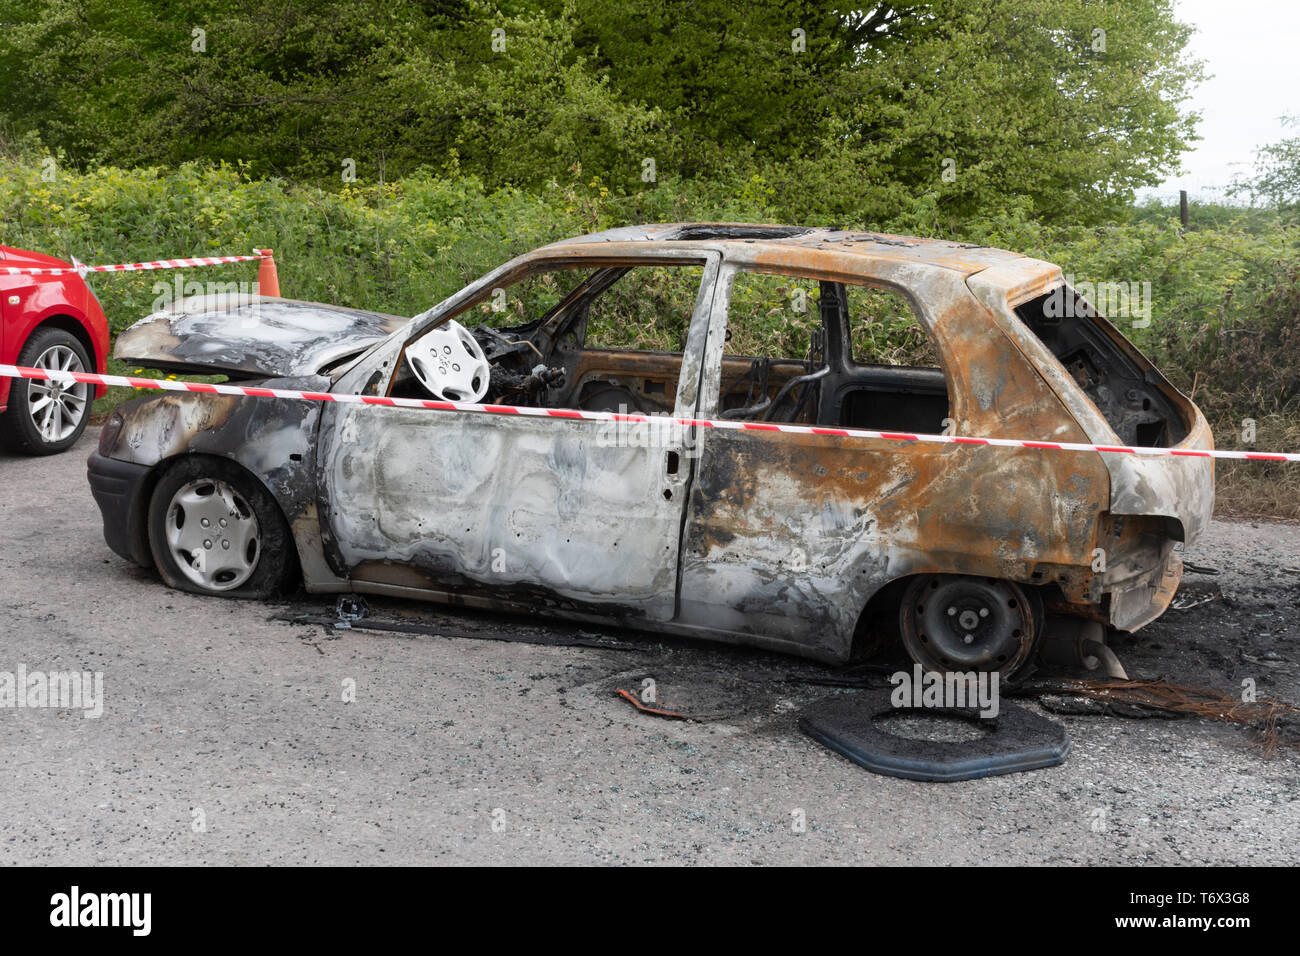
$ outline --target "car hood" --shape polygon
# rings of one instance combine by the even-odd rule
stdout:
[[[237,377],[289,377],[314,374],[339,361],[359,353],[403,326],[407,318],[310,302],[245,294],[225,294],[188,297],[172,308],[149,315],[119,335],[113,353],[119,360],[151,367],[205,373],[222,373]]]

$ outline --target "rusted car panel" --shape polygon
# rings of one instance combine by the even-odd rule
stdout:
[[[292,529],[307,590],[402,594],[511,610],[540,608],[587,620],[611,620],[676,633],[707,635],[832,660],[848,660],[872,618],[891,612],[879,601],[910,581],[942,575],[1015,582],[1040,606],[1134,630],[1160,615],[1171,599],[1182,570],[1174,544],[1196,540],[1213,509],[1213,469],[1210,461],[914,443],[820,435],[699,428],[665,443],[630,446],[606,441],[605,422],[179,395],[130,402],[101,447],[100,456],[156,471],[193,452],[236,460],[273,493]],[[719,418],[723,383],[740,368],[725,352],[730,290],[738,271],[755,271],[897,291],[909,301],[940,357],[953,431],[966,435],[1118,445],[1117,428],[1141,427],[1185,448],[1210,447],[1205,419],[1102,319],[1081,339],[1100,363],[1116,356],[1150,411],[1131,426],[1098,406],[1118,379],[1083,383],[1051,349],[1061,344],[1016,312],[1063,283],[1059,268],[1012,253],[942,241],[791,227],[673,224],[622,229],[556,243],[514,259],[408,323],[381,318],[357,328],[353,346],[374,335],[372,348],[331,381],[316,374],[332,360],[308,326],[300,350],[283,321],[266,345],[237,337],[212,367],[301,376],[269,384],[387,395],[406,386],[404,349],[427,331],[462,315],[492,291],[540,270],[693,263],[705,268],[682,354],[588,351],[560,333],[570,306],[508,335],[528,345],[563,381],[537,394],[547,407],[574,407],[585,380],[604,376],[677,418]],[[150,360],[202,364],[205,345],[184,346],[185,327],[169,321],[162,335],[148,321],[132,333]],[[206,317],[191,334],[219,338],[219,319]],[[114,546],[139,559],[146,546],[138,541]],[[778,365],[773,389],[799,371]]]
[[[1107,557],[1106,567],[1086,599],[1097,602],[1104,595],[1110,595],[1109,622],[1118,629],[1135,630],[1159,616],[1171,601],[1182,575],[1181,559],[1174,549],[1175,542],[1194,543],[1205,530],[1214,505],[1214,461],[1187,458],[1098,455],[1108,471],[1110,486],[1107,531],[1097,543]],[[1011,307],[1064,283],[1057,269],[1025,281],[1024,268],[1012,266],[971,277],[967,283],[1021,352],[1030,359],[1086,434],[1084,441],[1102,445],[1135,443],[1132,435],[1120,435],[1040,339],[1028,332]],[[1167,400],[1181,421],[1181,439],[1171,445],[1183,449],[1213,448],[1211,428],[1198,408],[1177,390],[1107,321],[1091,311],[1086,319],[1133,364],[1143,380]]]
[[[300,301],[240,294],[186,297],[173,309],[152,314],[124,331],[117,339],[114,353],[119,359],[152,367],[226,373],[239,377],[258,377],[306,375],[363,351],[402,327],[409,319],[376,313]]]
[[[541,605],[603,607],[629,619],[662,622],[672,620],[681,509],[661,494],[660,469],[653,449],[600,446],[597,422],[563,421],[541,434],[531,421],[502,416],[431,416],[409,409],[397,413],[376,443],[357,442],[356,434],[372,426],[366,408],[339,405],[325,412],[337,439],[323,443],[323,501],[328,502],[328,525],[344,568],[352,580],[455,591],[488,587],[502,595],[525,594]]]
[[[1084,556],[1096,546],[1098,517],[1108,505],[1108,477],[1099,456],[1047,456],[1028,450],[989,454],[960,447],[813,436],[718,431],[707,433],[688,515],[682,573],[682,620],[696,625],[750,635],[771,646],[802,647],[826,659],[848,658],[862,609],[885,584],[910,575],[940,571],[1060,585],[1067,594],[1086,601],[1093,575]],[[943,268],[918,275],[911,260],[875,262],[872,275],[879,282],[910,291],[921,321],[935,337],[950,384],[951,413],[960,433],[978,437],[1034,436],[1043,440],[1088,441],[1044,381],[975,315],[960,272]],[[855,253],[827,249],[817,256],[817,277],[842,280],[855,274]],[[786,253],[756,255],[755,266],[804,272],[803,258]],[[709,345],[715,354],[722,348],[721,330]]]
[[[338,571],[356,583],[436,592],[445,597],[489,590],[497,606],[540,606],[633,622],[670,623],[674,617],[681,511],[688,473],[665,474],[665,448],[621,446],[609,440],[604,422],[555,419],[539,430],[537,420],[485,415],[435,415],[397,410],[374,440],[361,440],[374,427],[368,408],[326,407],[318,462],[322,509]],[[668,410],[687,418],[696,409],[697,362],[650,354],[622,354],[584,350],[568,367],[569,389],[576,394],[591,372],[619,360],[623,372],[643,381],[647,374],[664,382]],[[688,260],[706,265],[696,300],[696,317],[685,355],[697,354],[708,322],[720,257],[715,253],[669,251],[657,261]],[[341,381],[341,387],[355,387],[365,380],[372,363],[362,363]],[[505,279],[493,274],[480,287],[492,288]],[[473,297],[452,299],[451,313]]]

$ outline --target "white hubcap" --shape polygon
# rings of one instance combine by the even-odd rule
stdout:
[[[29,413],[37,431],[44,442],[51,444],[65,440],[74,434],[89,409],[89,386],[84,383],[67,380],[54,381],[34,379],[28,382]],[[53,346],[42,353],[33,364],[35,368],[53,372],[85,372],[82,361],[73,350],[65,346]]]
[[[224,591],[236,588],[246,582],[256,568],[260,554],[260,531],[256,517],[246,501],[224,481],[201,479],[183,485],[173,496],[166,515],[166,540],[179,568],[191,582],[211,591]]]

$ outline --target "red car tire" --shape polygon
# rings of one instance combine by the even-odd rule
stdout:
[[[34,455],[48,455],[64,451],[76,443],[83,433],[90,418],[95,388],[85,384],[68,385],[39,380],[17,379],[11,382],[7,409],[0,417],[0,442],[11,450]],[[95,370],[83,346],[73,335],[59,328],[43,327],[37,329],[24,345],[18,356],[18,365],[52,370],[86,372]]]

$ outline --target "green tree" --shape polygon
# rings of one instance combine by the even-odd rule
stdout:
[[[1139,186],[1156,184],[1193,137],[1195,117],[1180,108],[1201,68],[1183,52],[1191,30],[1174,21],[1171,0],[938,0],[922,3],[879,3],[845,15],[842,4],[821,2],[699,0],[683,5],[644,0],[608,5],[601,0],[576,0],[577,39],[619,94],[664,111],[692,148],[681,160],[684,177],[710,175],[722,164],[719,153],[758,163],[789,209],[832,218],[854,209],[879,217],[926,196],[949,218],[969,217],[1022,197],[1041,215],[1099,220],[1122,212]]]
[[[1122,214],[1137,187],[1157,182],[1192,138],[1194,118],[1181,107],[1200,68],[1184,53],[1189,30],[1174,20],[1171,0],[943,0],[879,3],[854,10],[823,0],[692,1],[630,0],[166,0],[9,0],[0,34],[0,119],[20,134],[32,131],[76,160],[171,165],[194,159],[245,163],[250,173],[336,181],[350,158],[363,182],[400,177],[422,166],[475,175],[490,187],[598,186],[619,195],[642,195],[664,179],[724,184],[748,197],[762,194],[773,216],[790,220],[883,223],[901,216],[943,230],[994,209],[1094,222]]]

